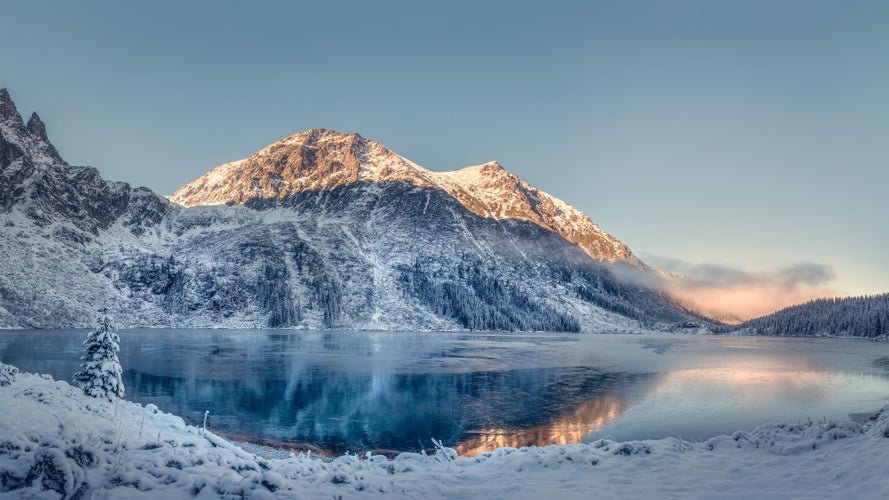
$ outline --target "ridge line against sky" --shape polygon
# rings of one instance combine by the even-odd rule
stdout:
[[[167,194],[219,164],[240,159],[292,133],[315,127],[359,133],[432,170],[452,170],[494,159],[526,181],[575,206],[638,253],[698,263],[716,263],[764,276],[808,262],[831,268],[824,283],[841,295],[889,291],[889,272],[883,258],[889,239],[889,150],[884,144],[889,130],[889,2],[794,1],[778,2],[518,2],[339,2],[335,5],[282,3],[162,2],[140,5],[57,2],[11,2],[4,6],[5,42],[0,45],[0,85],[8,88],[23,116],[36,110],[47,125],[50,138],[69,163],[95,165],[107,179],[128,181]]]

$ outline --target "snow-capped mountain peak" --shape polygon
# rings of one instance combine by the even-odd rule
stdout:
[[[173,193],[169,200],[185,206],[229,204],[238,205],[257,198],[284,198],[305,192],[329,190],[352,183],[406,182],[416,187],[442,189],[478,216],[496,220],[511,219],[529,221],[557,233],[569,241],[578,245],[589,255],[598,260],[621,260],[640,267],[645,267],[632,253],[628,247],[593,223],[588,216],[566,203],[522,181],[495,161],[448,172],[433,172],[356,133],[347,134],[325,129],[311,129],[290,136],[265,148],[245,159],[221,165]]]
[[[329,190],[342,185],[362,181],[404,180],[416,177],[418,167],[379,144],[366,139],[356,133],[348,134],[317,128],[292,135],[275,143],[244,159],[221,165],[176,191],[169,199],[174,202],[186,206],[227,204],[238,205],[255,198],[282,198],[307,191]]]

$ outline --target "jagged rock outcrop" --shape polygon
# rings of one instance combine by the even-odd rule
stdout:
[[[37,225],[49,226],[60,218],[74,225],[85,240],[98,235],[99,231],[107,229],[126,213],[134,196],[134,190],[126,183],[104,181],[96,168],[70,166],[63,160],[49,140],[45,126],[37,114],[33,113],[26,126],[5,88],[0,93],[0,207],[9,213],[14,204]],[[158,195],[145,196],[145,188],[136,195],[140,205],[134,208],[140,213],[144,211],[144,205],[151,205],[154,211],[165,212],[169,203]],[[143,223],[159,223],[159,217],[145,219],[134,212],[126,215],[135,232],[143,231]]]

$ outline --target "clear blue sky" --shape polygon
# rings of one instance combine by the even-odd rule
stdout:
[[[889,2],[829,1],[701,1],[459,2],[381,1],[295,2],[3,2],[0,50],[0,86],[8,87],[23,114],[38,110],[62,155],[71,163],[97,166],[106,178],[144,185],[166,194],[220,163],[241,158],[285,136],[312,127],[356,131],[433,170],[449,170],[494,159],[529,182],[577,206],[640,254],[769,271],[806,261],[831,266],[838,278],[830,286],[845,293],[889,292]]]

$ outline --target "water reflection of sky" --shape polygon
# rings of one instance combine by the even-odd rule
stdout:
[[[736,359],[711,367],[673,370],[658,374],[652,388],[619,418],[604,424],[585,440],[605,437],[620,440],[678,436],[688,439],[701,439],[768,422],[792,422],[807,418],[844,418],[851,413],[873,411],[885,404],[889,395],[889,381],[886,374],[873,372],[864,364],[861,371],[849,366],[849,371],[834,369],[822,371],[795,356],[784,364],[776,362],[774,352],[764,356],[752,351],[741,360]]]
[[[210,427],[235,435],[293,444],[308,444],[336,452],[372,449],[409,450],[431,445],[430,438],[441,439],[467,456],[498,447],[580,442],[600,437],[635,439],[673,435],[701,439],[770,421],[793,421],[808,417],[843,418],[847,413],[876,410],[889,396],[888,373],[877,360],[889,358],[889,345],[862,341],[681,336],[450,334],[253,331],[136,331],[121,332],[121,354],[128,400],[154,404],[197,423],[208,409]],[[66,380],[78,367],[83,332],[11,332],[0,332],[0,359],[29,371],[45,372]]]

